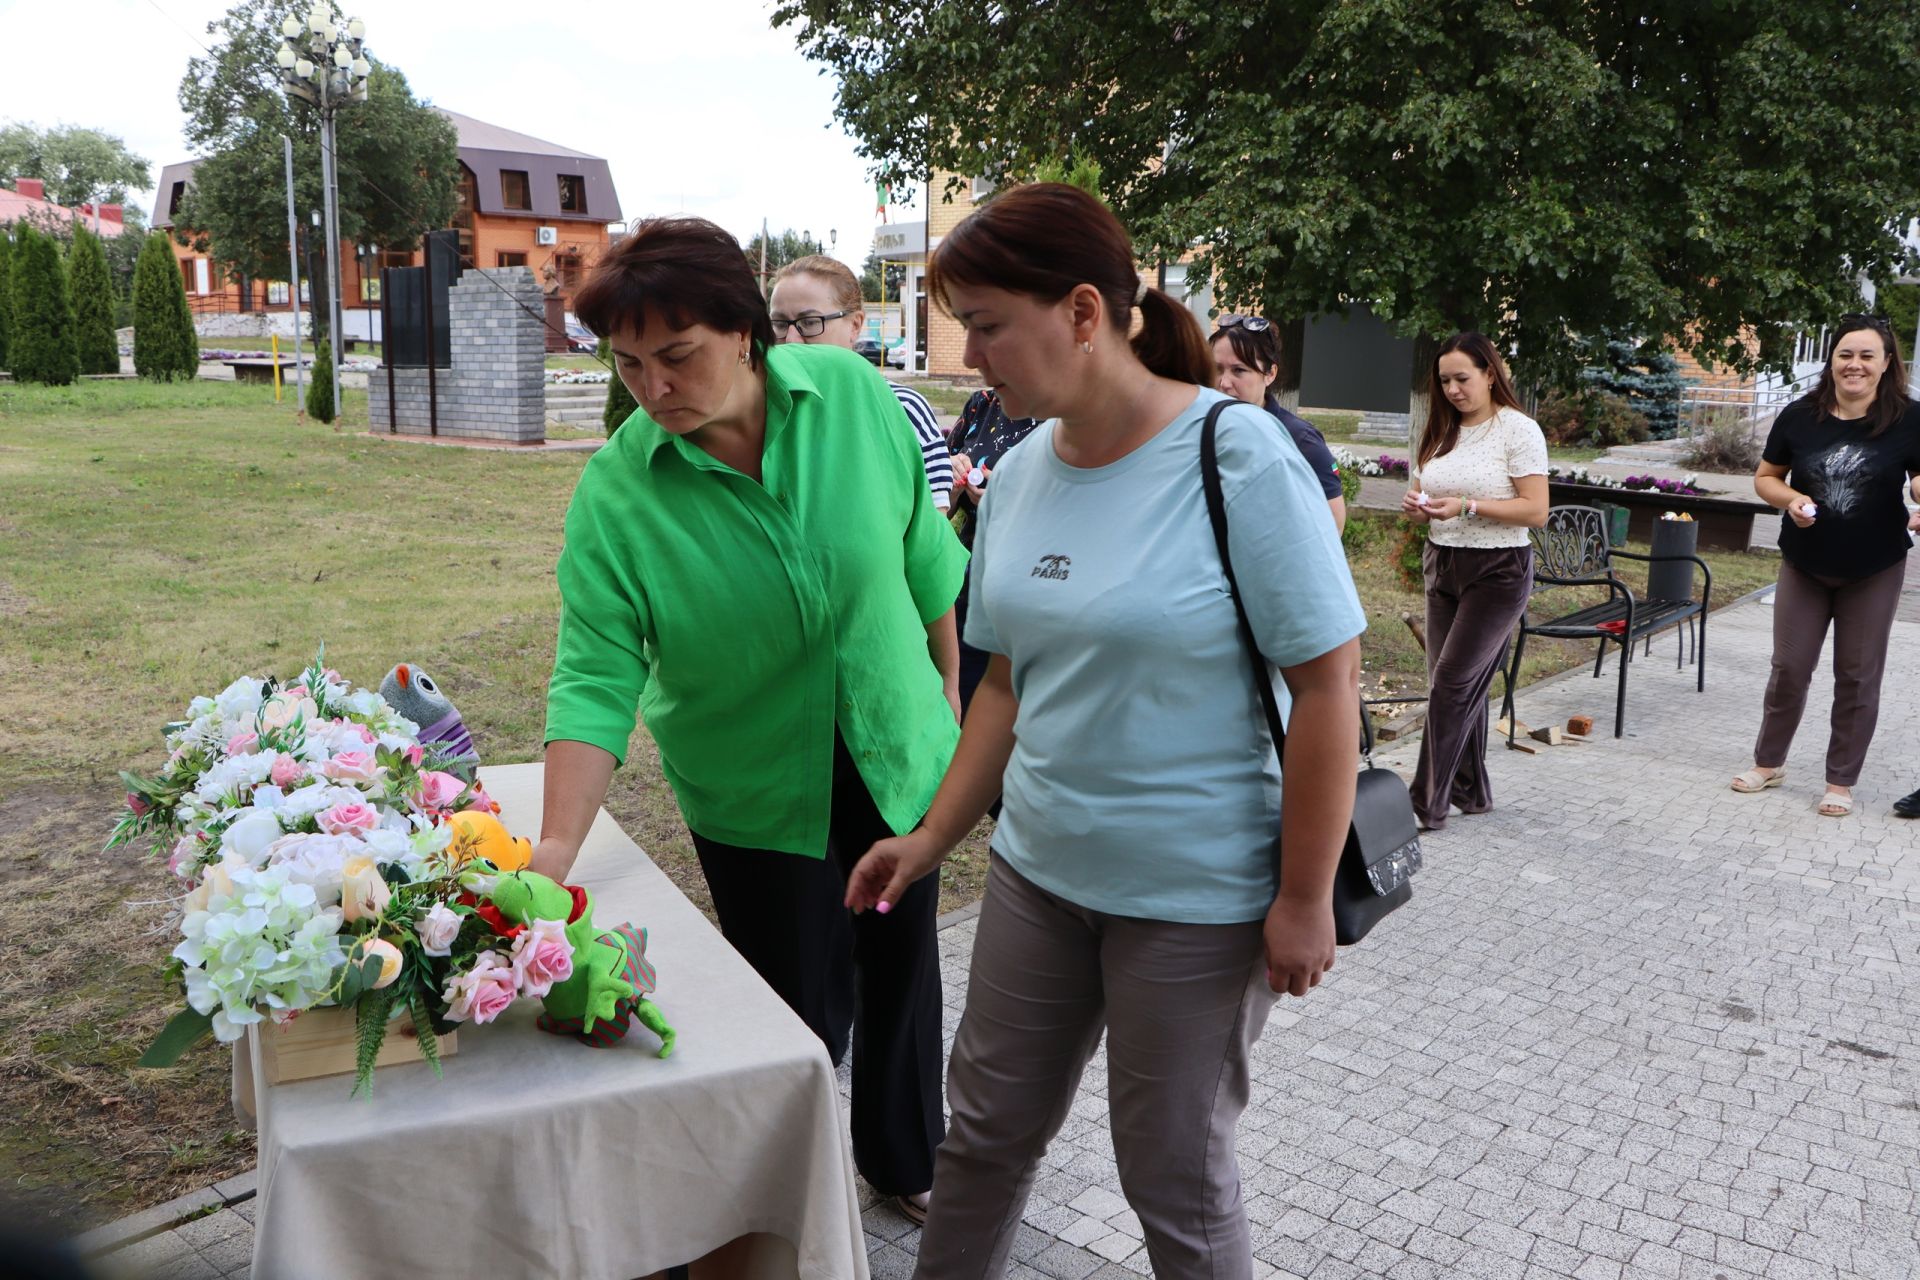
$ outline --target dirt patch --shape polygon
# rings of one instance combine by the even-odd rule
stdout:
[[[7,833],[0,869],[8,893],[0,897],[0,936],[8,940],[9,963],[0,967],[0,1181],[49,1231],[76,1232],[241,1172],[254,1163],[253,1136],[235,1125],[229,1099],[229,1056],[226,1048],[205,1044],[169,1071],[140,1070],[133,1063],[178,1006],[179,994],[160,974],[174,939],[163,905],[128,905],[162,900],[174,887],[161,865],[137,851],[99,852],[118,803],[114,791],[29,784],[0,791],[0,830]]]

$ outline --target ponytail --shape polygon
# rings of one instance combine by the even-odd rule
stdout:
[[[1141,328],[1131,337],[1131,346],[1142,363],[1154,374],[1177,381],[1204,386],[1212,386],[1217,376],[1215,363],[1201,327],[1188,309],[1163,290],[1147,287],[1138,306],[1141,316]]]

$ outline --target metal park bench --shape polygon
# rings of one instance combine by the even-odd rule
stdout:
[[[1712,580],[1711,569],[1697,555],[1635,554],[1610,547],[1603,512],[1585,505],[1551,507],[1546,524],[1530,533],[1534,552],[1533,596],[1521,618],[1510,664],[1506,667],[1503,708],[1510,745],[1516,734],[1515,694],[1527,637],[1598,641],[1593,676],[1598,679],[1609,642],[1620,648],[1614,729],[1616,739],[1623,734],[1628,672],[1636,643],[1643,643],[1649,656],[1654,633],[1675,628],[1678,668],[1685,663],[1689,637],[1698,671],[1697,690],[1704,691],[1705,632]],[[1653,573],[1648,598],[1639,598],[1614,572],[1615,559],[1639,561],[1654,566],[1689,561],[1702,571],[1704,585],[1698,600],[1692,599],[1689,574],[1686,598],[1654,598],[1662,574]],[[1544,593],[1559,588],[1606,587],[1608,599],[1541,622],[1532,619],[1533,605]]]

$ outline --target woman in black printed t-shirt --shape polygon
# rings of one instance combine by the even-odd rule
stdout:
[[[1779,542],[1783,559],[1774,604],[1774,649],[1753,766],[1732,780],[1732,790],[1751,794],[1783,783],[1786,757],[1804,709],[1811,677],[1831,624],[1834,637],[1834,696],[1820,815],[1847,816],[1877,719],[1880,687],[1891,629],[1902,588],[1912,529],[1920,529],[1920,516],[1910,516],[1903,500],[1907,491],[1920,498],[1920,410],[1910,400],[1896,338],[1885,319],[1869,316],[1842,317],[1816,391],[1786,407],[1774,421],[1754,483],[1759,497],[1786,513]]]

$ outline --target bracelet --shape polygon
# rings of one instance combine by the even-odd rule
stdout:
[[[1478,518],[1477,499],[1470,498],[1467,503],[1465,514],[1470,517]]]

